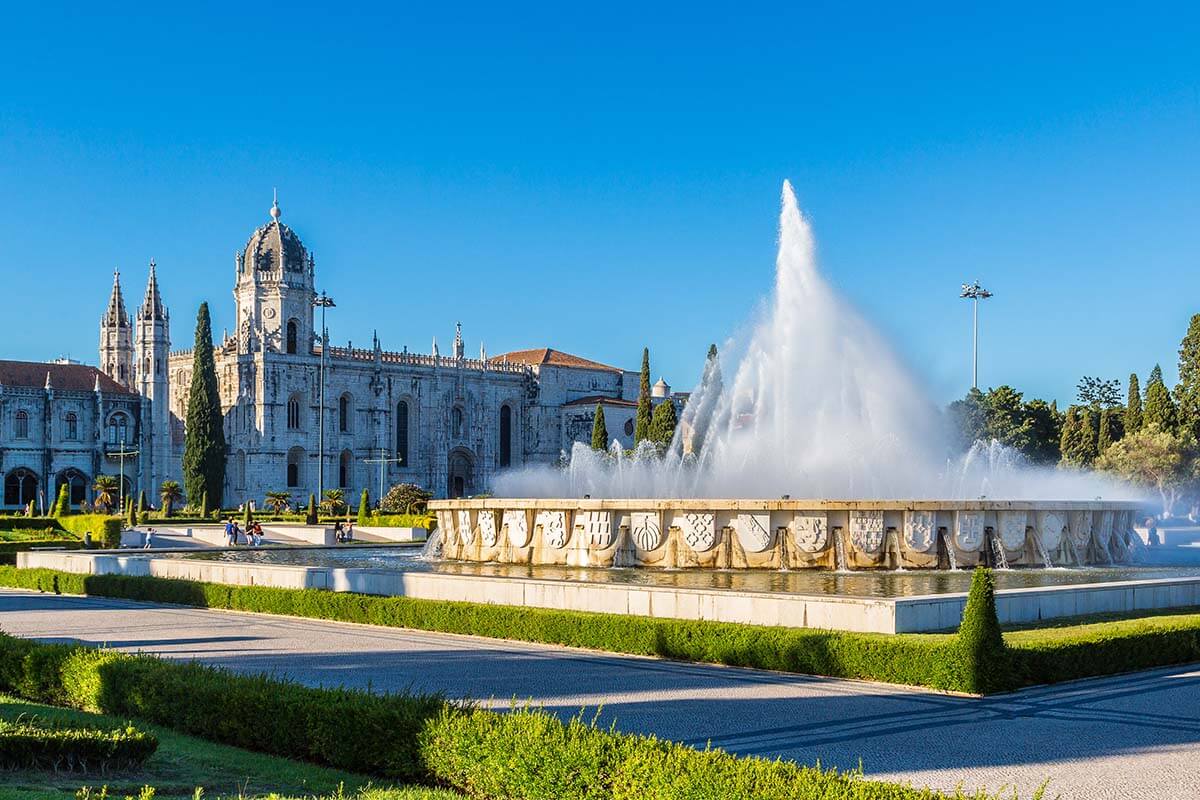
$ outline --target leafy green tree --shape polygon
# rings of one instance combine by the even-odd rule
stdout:
[[[1177,428],[1178,419],[1176,407],[1163,381],[1161,368],[1156,364],[1147,383],[1145,393],[1142,420],[1142,426],[1157,425],[1161,430],[1174,433]]]
[[[985,435],[987,439],[992,439],[1023,452],[1028,448],[1028,430],[1025,424],[1024,406],[1021,393],[1006,385],[989,390],[984,397],[983,405],[985,414]]]
[[[1162,429],[1156,424],[1146,424],[1136,432],[1128,434],[1109,448],[1097,461],[1097,469],[1112,473],[1133,483],[1155,489],[1159,493],[1164,513],[1170,513],[1185,491],[1195,483],[1200,467],[1200,460],[1195,439],[1186,433],[1179,435]]]
[[[119,488],[117,477],[110,475],[97,475],[93,484],[94,497],[93,502],[97,508],[103,508],[104,513],[111,513],[115,506]]]
[[[173,480],[164,480],[160,487],[160,497],[165,517],[170,517],[175,506],[183,500],[182,488],[178,482]]]
[[[597,403],[595,408],[594,417],[594,421],[591,436],[591,448],[596,451],[601,452],[607,452],[609,441],[604,411],[603,407],[601,403]]]
[[[1115,379],[1107,380],[1096,377],[1084,376],[1080,381],[1077,387],[1078,398],[1081,405],[1088,405],[1098,410],[1115,406],[1120,404],[1120,396],[1119,381]]]
[[[668,398],[659,403],[654,409],[649,439],[657,445],[660,451],[664,451],[669,447],[674,436],[678,421],[674,403]]]
[[[966,451],[977,441],[986,438],[988,425],[985,397],[978,389],[973,387],[963,399],[951,402],[947,410],[947,415],[951,438],[957,451]]]
[[[640,377],[640,384],[635,426],[634,441],[635,446],[649,437],[652,418],[652,408],[650,378],[649,353],[648,348],[644,348]]]
[[[316,500],[315,498],[315,494],[310,493],[305,520],[306,525],[316,525],[318,521]]]
[[[220,506],[224,482],[226,445],[213,351],[210,314],[207,303],[201,303],[197,317],[191,381],[185,415],[185,436],[183,460],[184,484],[188,498],[202,497],[205,493]]]
[[[1138,431],[1142,425],[1143,416],[1142,401],[1137,373],[1131,373],[1129,380],[1127,395],[1127,402],[1124,415],[1124,429],[1126,433],[1133,433]]]
[[[1023,453],[1033,462],[1040,464],[1056,464],[1061,457],[1060,444],[1063,422],[1062,416],[1054,405],[1039,399],[1027,401],[1023,410],[1026,445]]]
[[[1187,332],[1181,342],[1179,353],[1179,380],[1175,392],[1179,428],[1200,441],[1200,313],[1192,316]]]
[[[381,501],[380,510],[387,513],[398,514],[423,514],[427,509],[427,503],[432,498],[432,494],[419,486],[411,483],[402,483],[392,487]]]

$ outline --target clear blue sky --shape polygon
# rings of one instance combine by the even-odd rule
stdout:
[[[111,6],[94,16],[48,4],[10,4],[0,38],[0,259],[6,303],[0,358],[44,359],[66,354],[95,363],[98,324],[115,266],[125,275],[128,301],[140,300],[148,258],[156,258],[177,346],[189,346],[197,303],[211,301],[217,330],[231,323],[233,256],[266,215],[276,185],[284,218],[316,253],[319,284],[339,301],[330,323],[334,340],[366,344],[377,326],[385,347],[427,350],[434,334],[444,346],[462,319],[469,353],[549,345],[635,369],[644,343],[651,347],[654,370],[683,390],[696,380],[707,345],[733,332],[771,287],[779,184],[789,176],[814,222],[824,271],[881,326],[942,402],[962,394],[970,382],[969,304],[957,298],[959,283],[977,277],[997,295],[984,306],[981,381],[1067,402],[1081,373],[1122,378],[1160,362],[1173,383],[1177,344],[1200,301],[1200,18],[1195,5],[1007,4],[992,13],[938,5],[785,4],[717,10],[691,4],[514,5],[424,4],[420,7],[268,4]]]

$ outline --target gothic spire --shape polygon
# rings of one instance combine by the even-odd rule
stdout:
[[[275,222],[279,221],[281,215],[281,211],[278,205],[277,198],[277,189],[273,189],[273,203],[269,213],[272,218]]]
[[[464,356],[464,345],[462,337],[462,323],[457,321],[453,349],[454,358],[461,360]]]
[[[167,312],[162,302],[156,278],[156,264],[153,258],[149,261],[149,275],[143,303],[139,311],[139,318],[146,320],[167,320]]]
[[[102,320],[102,325],[109,327],[130,327],[130,321],[125,308],[119,278],[119,271],[114,270],[113,288],[107,308]]]

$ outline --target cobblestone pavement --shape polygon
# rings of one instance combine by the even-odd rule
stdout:
[[[55,640],[75,640],[180,659],[195,659],[241,671],[271,672],[310,684],[441,691],[507,706],[514,699],[530,699],[565,715],[602,705],[601,719],[621,728],[729,750],[853,768],[861,761],[865,774],[943,788],[1016,787],[1024,799],[1049,778],[1051,798],[1178,798],[1200,796],[1200,666],[1182,667],[1027,691],[983,701],[885,685],[686,664],[460,636],[228,612],[177,608],[114,600],[0,591],[0,629],[15,635]]]

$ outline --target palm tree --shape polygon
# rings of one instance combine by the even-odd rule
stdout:
[[[265,504],[277,514],[281,514],[290,508],[291,496],[289,492],[283,491],[266,492]]]
[[[321,505],[326,512],[331,515],[336,515],[342,513],[346,506],[345,501],[345,492],[341,489],[329,489],[324,491]]]
[[[160,487],[160,496],[162,503],[165,516],[170,517],[173,511],[173,507],[183,499],[183,494],[181,486],[178,481],[170,480],[164,480]]]
[[[118,479],[114,476],[104,474],[96,476],[93,487],[94,495],[94,505],[98,507],[103,506],[107,514],[111,512],[115,504],[115,498],[119,490]]]

